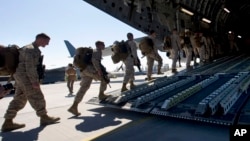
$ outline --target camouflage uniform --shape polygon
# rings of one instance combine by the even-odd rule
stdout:
[[[16,83],[16,90],[15,95],[13,99],[10,103],[6,113],[4,117],[7,119],[12,119],[16,116],[17,112],[23,108],[28,100],[31,105],[35,110],[37,115],[39,116],[46,115],[47,111],[46,108],[46,104],[43,93],[42,93],[41,89],[36,89],[32,87],[32,83],[38,82],[39,80],[38,74],[37,71],[37,66],[39,63],[39,58],[41,55],[41,53],[38,47],[36,47],[31,44],[20,49],[19,53],[19,63],[15,73],[14,76]]]
[[[203,65],[205,61],[208,57],[208,53],[207,50],[208,52],[207,47],[208,47],[206,38],[205,38],[202,34],[198,36],[201,36],[201,42],[200,40],[201,44],[201,47],[199,48],[198,49],[199,54],[200,58],[200,64]]]
[[[180,39],[179,35],[175,34],[172,34],[171,37],[171,44],[172,48],[171,51],[172,65],[172,72],[176,72],[176,65],[178,57],[178,53],[181,49]]]
[[[230,49],[230,53],[234,52],[232,51],[237,51],[238,53],[239,49],[237,43],[235,41],[235,37],[234,33],[230,33],[229,35],[228,33],[228,37]]]
[[[126,84],[130,81],[134,81],[134,74],[135,70],[134,69],[134,65],[137,61],[137,50],[136,43],[133,41],[128,41],[128,44],[130,48],[131,52],[129,52],[128,57],[124,60],[123,61],[125,65],[125,74],[124,78],[123,83],[127,83]]]
[[[210,57],[208,59],[209,61],[213,59],[214,57],[214,43],[215,45],[213,38],[211,36],[207,36],[207,42],[209,53],[208,57]]]
[[[146,55],[147,59],[148,70],[147,73],[148,78],[151,79],[152,72],[153,68],[154,60],[158,62],[158,72],[160,75],[161,68],[163,64],[162,59],[158,52],[158,46],[156,44],[156,39],[150,36],[149,37],[153,40],[154,44],[154,51],[153,51],[150,53]]]
[[[92,64],[88,65],[85,69],[81,71],[81,82],[80,84],[81,86],[76,95],[74,102],[76,103],[80,103],[82,101],[83,97],[88,89],[89,89],[93,79],[97,81],[98,80],[102,81],[101,82],[99,91],[102,92],[104,92],[106,90],[107,86],[107,82],[105,81],[104,81],[103,77],[98,74],[98,70],[101,70],[101,64],[102,54],[101,50],[94,50],[93,54],[92,55],[92,61],[91,59]]]
[[[190,69],[191,68],[191,64],[190,66],[191,63],[192,55],[192,50],[193,50],[190,42],[191,42],[190,39],[190,38],[187,34],[185,37],[181,39],[181,43],[183,44],[183,49],[186,55],[186,69]],[[190,41],[188,41],[185,43],[185,40],[188,40]]]
[[[73,87],[74,81],[75,81],[77,77],[75,68],[73,67],[68,67],[66,70],[66,75],[65,73],[67,81],[67,86],[69,90],[70,94],[70,96],[73,92]]]
[[[136,53],[137,49],[136,44],[133,40],[129,40],[127,41],[128,47],[128,56],[123,61],[123,62],[125,65],[125,73],[123,83],[121,90],[121,92],[128,90],[126,87],[127,83],[130,82],[130,87],[131,89],[135,86],[134,83],[133,84],[135,78],[134,77],[134,72],[135,72],[134,68],[134,64],[137,64],[138,63],[137,56],[137,51]]]
[[[195,59],[199,58],[198,46],[197,45],[195,39],[195,35],[191,35],[190,39],[193,51],[194,55],[194,65],[197,65],[197,60]]]

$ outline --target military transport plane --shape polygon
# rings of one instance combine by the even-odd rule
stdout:
[[[180,33],[184,33],[188,30],[199,36],[201,32],[208,40],[213,39],[215,44],[203,48],[218,50],[218,52],[203,64],[192,68],[191,72],[185,70],[173,76],[163,77],[157,79],[151,82],[147,82],[133,89],[120,93],[120,91],[113,92],[113,97],[103,102],[98,101],[98,98],[94,97],[87,102],[91,104],[96,104],[108,107],[167,117],[183,120],[184,119],[193,124],[197,122],[207,122],[209,126],[202,124],[206,129],[216,125],[214,124],[228,126],[226,132],[229,132],[229,125],[250,125],[250,120],[249,109],[250,101],[248,93],[250,93],[250,33],[249,19],[250,15],[250,0],[244,0],[239,1],[231,0],[123,0],[119,1],[113,0],[83,0],[98,9],[148,35],[151,29],[156,31],[158,40],[162,40],[175,29]],[[181,136],[186,136],[187,131],[177,135]],[[173,129],[168,129],[163,129],[165,132],[159,136]],[[104,141],[108,134],[101,137]],[[205,51],[207,56],[212,55]],[[214,132],[212,136],[218,137]],[[232,41],[231,34],[235,37]],[[187,129],[193,128],[186,125]],[[113,131],[110,135],[114,136]],[[234,85],[240,87],[231,87]],[[136,125],[142,127],[139,123]],[[148,122],[146,120],[143,125]],[[216,140],[220,140],[219,136]],[[208,131],[203,132],[208,134]],[[196,135],[191,135],[191,138]],[[203,43],[201,41],[196,43]],[[147,133],[142,131],[143,134]]]

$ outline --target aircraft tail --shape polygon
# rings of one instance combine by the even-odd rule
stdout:
[[[70,54],[70,57],[74,57],[76,50],[76,49],[68,40],[64,40],[65,43]]]

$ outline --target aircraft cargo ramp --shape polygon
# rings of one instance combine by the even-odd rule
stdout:
[[[169,76],[163,76],[149,82],[142,83],[135,88],[121,93],[120,89],[109,93],[111,96],[107,100],[99,102],[95,96],[86,103],[96,104],[114,108],[162,116],[198,121],[199,122],[206,122],[214,124],[227,125],[250,124],[250,104],[249,95],[250,91],[249,87],[250,83],[250,57],[243,55],[239,56],[230,56],[224,57],[212,62],[189,71],[184,70],[175,75]]]

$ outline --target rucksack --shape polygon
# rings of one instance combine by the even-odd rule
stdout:
[[[74,66],[75,66],[81,69],[82,70],[84,70],[87,66],[87,65],[91,64],[92,55],[93,53],[93,49],[90,47],[80,47],[76,49],[76,53],[73,59],[73,62]]]
[[[166,36],[164,39],[164,44],[163,48],[164,50],[168,50],[172,49],[171,41],[171,37],[170,36]]]
[[[18,52],[19,46],[15,45],[10,45],[12,46],[5,47],[1,45],[0,46],[0,76],[10,75],[14,74],[18,65],[19,59],[19,50]]]
[[[116,64],[123,60],[125,60],[128,56],[128,55],[131,51],[130,46],[129,48],[128,42],[121,41],[121,42],[116,41],[112,46],[111,49],[112,53],[111,58],[114,64]]]
[[[144,37],[144,39],[143,37],[139,44],[139,48],[141,51],[142,55],[146,55],[150,53],[154,50],[154,43],[152,39],[148,37]]]

